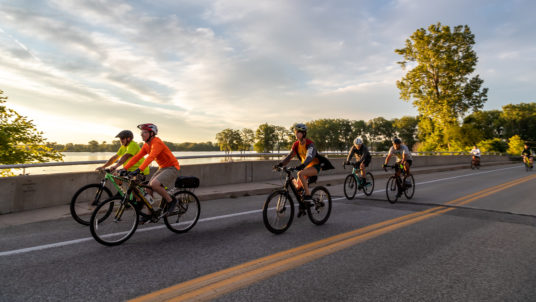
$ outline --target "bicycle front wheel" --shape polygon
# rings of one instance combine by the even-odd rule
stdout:
[[[397,179],[395,176],[391,176],[388,180],[386,186],[386,192],[387,198],[390,203],[396,203],[397,200],[399,196],[398,197],[398,192]]]
[[[109,199],[99,204],[93,213],[90,220],[90,230],[92,235],[96,241],[104,245],[111,246],[119,245],[127,240],[133,235],[137,228],[139,220],[137,209],[126,199],[126,195],[124,198],[117,196]],[[101,211],[102,208],[106,209],[111,208],[112,210],[111,214],[106,215],[106,211]]]
[[[271,193],[264,204],[263,209],[263,221],[266,228],[271,232],[275,234],[280,234],[286,231],[291,225],[293,220],[294,214],[294,207],[293,202],[289,195],[286,191],[282,190],[278,190]]]
[[[414,175],[407,175],[404,179],[404,187],[405,185],[404,195],[405,195],[407,199],[411,199],[414,195],[415,189],[415,182],[413,176]]]
[[[321,186],[316,186],[311,192],[311,194],[314,205],[306,209],[309,218],[313,223],[317,225],[321,225],[325,223],[328,219],[330,215],[332,206],[332,200],[329,192],[326,188]]]
[[[88,225],[91,223],[89,221],[92,213],[100,202],[101,201],[108,199],[112,197],[112,192],[106,187],[102,187],[101,184],[89,184],[79,189],[73,196],[70,203],[70,212],[72,217],[79,223],[83,225]],[[107,209],[106,213],[110,214],[111,208]]]
[[[373,175],[369,172],[367,172],[366,175],[366,181],[363,187],[363,191],[366,196],[370,196],[373,193],[374,189],[374,179]]]
[[[354,175],[353,174],[349,174],[346,178],[344,184],[344,192],[345,196],[348,200],[352,200],[354,198],[357,191],[357,183]]]
[[[164,221],[166,226],[172,231],[178,233],[183,233],[188,231],[195,226],[200,216],[200,204],[199,200],[196,195],[191,192],[187,191],[181,191],[174,194],[174,195],[177,200],[177,205],[173,212],[169,215],[164,217]]]

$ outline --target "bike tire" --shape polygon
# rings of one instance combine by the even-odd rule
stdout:
[[[393,204],[397,202],[398,196],[398,187],[396,183],[396,177],[394,176],[390,176],[386,184],[386,193],[388,201]]]
[[[410,174],[403,178],[405,188],[404,193],[404,194],[407,199],[412,199],[414,195],[415,191],[415,182],[413,177],[414,176]],[[410,181],[411,186],[408,187],[406,184],[406,180],[409,179]]]
[[[314,205],[307,208],[307,212],[308,216],[312,223],[317,225],[321,225],[325,223],[329,218],[331,212],[332,206],[332,201],[330,193],[325,187],[321,186],[316,186],[311,192],[311,196],[313,200]]]
[[[89,226],[90,222],[90,218],[92,213],[100,202],[101,200],[105,200],[110,198],[113,196],[111,191],[106,187],[102,188],[101,184],[89,184],[82,187],[76,191],[71,200],[70,205],[70,213],[74,220],[83,225]],[[111,208],[108,214],[108,216],[111,212]]]
[[[136,230],[139,222],[139,213],[129,200],[126,200],[127,197],[116,196],[106,200],[98,205],[91,217],[90,222],[90,230],[93,237],[97,242],[107,246],[115,246],[121,244],[130,238]],[[112,215],[102,216],[99,214],[103,212],[99,210],[106,207],[112,207]]]
[[[375,184],[374,182],[374,178],[372,174],[373,173],[367,172],[366,175],[366,182],[363,188],[363,191],[366,196],[370,196],[373,193]]]
[[[201,206],[198,197],[190,191],[179,191],[172,195],[178,200],[177,205],[175,211],[171,214],[164,217],[164,222],[168,229],[176,233],[183,233],[188,231],[194,227],[198,221],[200,214]]]
[[[291,226],[294,216],[294,204],[288,192],[284,190],[278,190],[271,193],[267,198],[263,206],[263,222],[266,228],[271,232],[275,234],[279,234],[283,233]]]
[[[353,174],[349,174],[346,178],[344,182],[344,192],[345,196],[348,200],[352,200],[355,196],[357,191],[357,182],[354,175]]]

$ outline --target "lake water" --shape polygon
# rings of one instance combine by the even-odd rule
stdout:
[[[42,167],[28,168],[24,169],[24,173],[29,175],[56,173],[89,171],[93,171],[97,167],[101,166],[103,164],[86,164],[82,165],[57,166],[49,167]],[[64,152],[64,162],[91,161],[107,160],[116,153],[109,152]],[[211,158],[179,159],[179,164],[184,165],[227,162],[234,161],[254,160],[265,159],[264,157],[213,157]],[[172,153],[178,157],[191,156],[224,155],[226,154],[221,151],[181,151]],[[14,173],[18,175],[23,173],[23,169],[13,169]],[[245,154],[254,154],[257,152],[249,151]],[[152,162],[151,166],[157,167],[156,162]],[[237,151],[236,153],[232,153],[232,155],[241,155]],[[274,156],[274,160],[278,158]]]

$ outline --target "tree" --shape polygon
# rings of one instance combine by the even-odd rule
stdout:
[[[241,143],[240,150],[243,151],[249,151],[254,143],[255,139],[255,135],[254,131],[248,128],[243,128],[245,129],[242,129],[240,134],[241,138]]]
[[[525,140],[536,140],[536,102],[530,103],[510,104],[502,107],[503,110],[501,114],[501,118],[504,122],[505,131],[504,135],[507,137],[518,135]]]
[[[509,140],[507,153],[513,155],[519,156],[523,150],[524,146],[524,142],[519,135],[513,135]]]
[[[281,126],[275,126],[275,136],[277,139],[276,144],[278,153],[279,153],[281,149],[290,149],[290,144],[291,140],[289,138],[292,134],[288,129]]]
[[[371,142],[371,151],[379,151],[387,149],[390,144],[391,139],[394,133],[393,122],[386,119],[382,117],[378,117],[371,120],[367,123],[368,134]]]
[[[38,131],[32,121],[12,110],[2,105],[7,102],[7,97],[3,96],[3,91],[0,89],[0,164],[17,164],[41,162],[56,161],[61,161],[63,156],[56,150],[47,146],[47,140],[42,137],[43,133]],[[11,175],[11,172],[4,172],[0,175]]]
[[[416,141],[417,129],[418,119],[415,117],[407,116],[401,117],[403,118],[393,120],[393,124],[394,130],[396,134],[408,147],[411,151]]]
[[[229,153],[232,151],[238,150],[241,143],[241,140],[240,131],[227,128],[216,134],[216,139],[220,148],[220,150],[227,152],[225,153]]]
[[[413,99],[413,104],[418,110],[421,115],[431,119],[435,131],[422,133],[423,144],[430,146],[437,143],[436,149],[450,148],[450,138],[445,131],[454,125],[459,126],[459,122],[469,110],[478,111],[487,100],[487,88],[481,88],[483,82],[478,75],[470,78],[475,69],[478,58],[473,48],[474,42],[474,36],[467,25],[463,26],[455,26],[451,32],[451,27],[438,24],[428,26],[428,31],[422,28],[413,33],[406,43],[404,48],[394,50],[398,54],[404,57],[403,61],[398,62],[404,71],[408,65],[416,65],[396,84],[400,91],[400,98],[406,101]],[[421,123],[426,124],[431,122],[423,119]],[[424,142],[433,139],[439,142]]]
[[[254,145],[254,150],[259,153],[267,153],[273,150],[277,140],[276,133],[275,135],[276,130],[274,125],[270,125],[265,123],[259,126],[255,133],[255,139],[256,141]]]

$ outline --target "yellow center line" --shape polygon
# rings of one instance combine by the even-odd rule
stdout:
[[[226,269],[194,279],[136,298],[130,301],[201,301],[208,300],[290,269],[367,240],[404,227],[442,214],[455,209],[439,206],[426,210],[406,215],[347,232],[254,260]],[[462,205],[490,195],[535,178],[536,174],[507,182],[507,183],[491,187],[475,193],[464,196],[448,202],[446,204]]]

